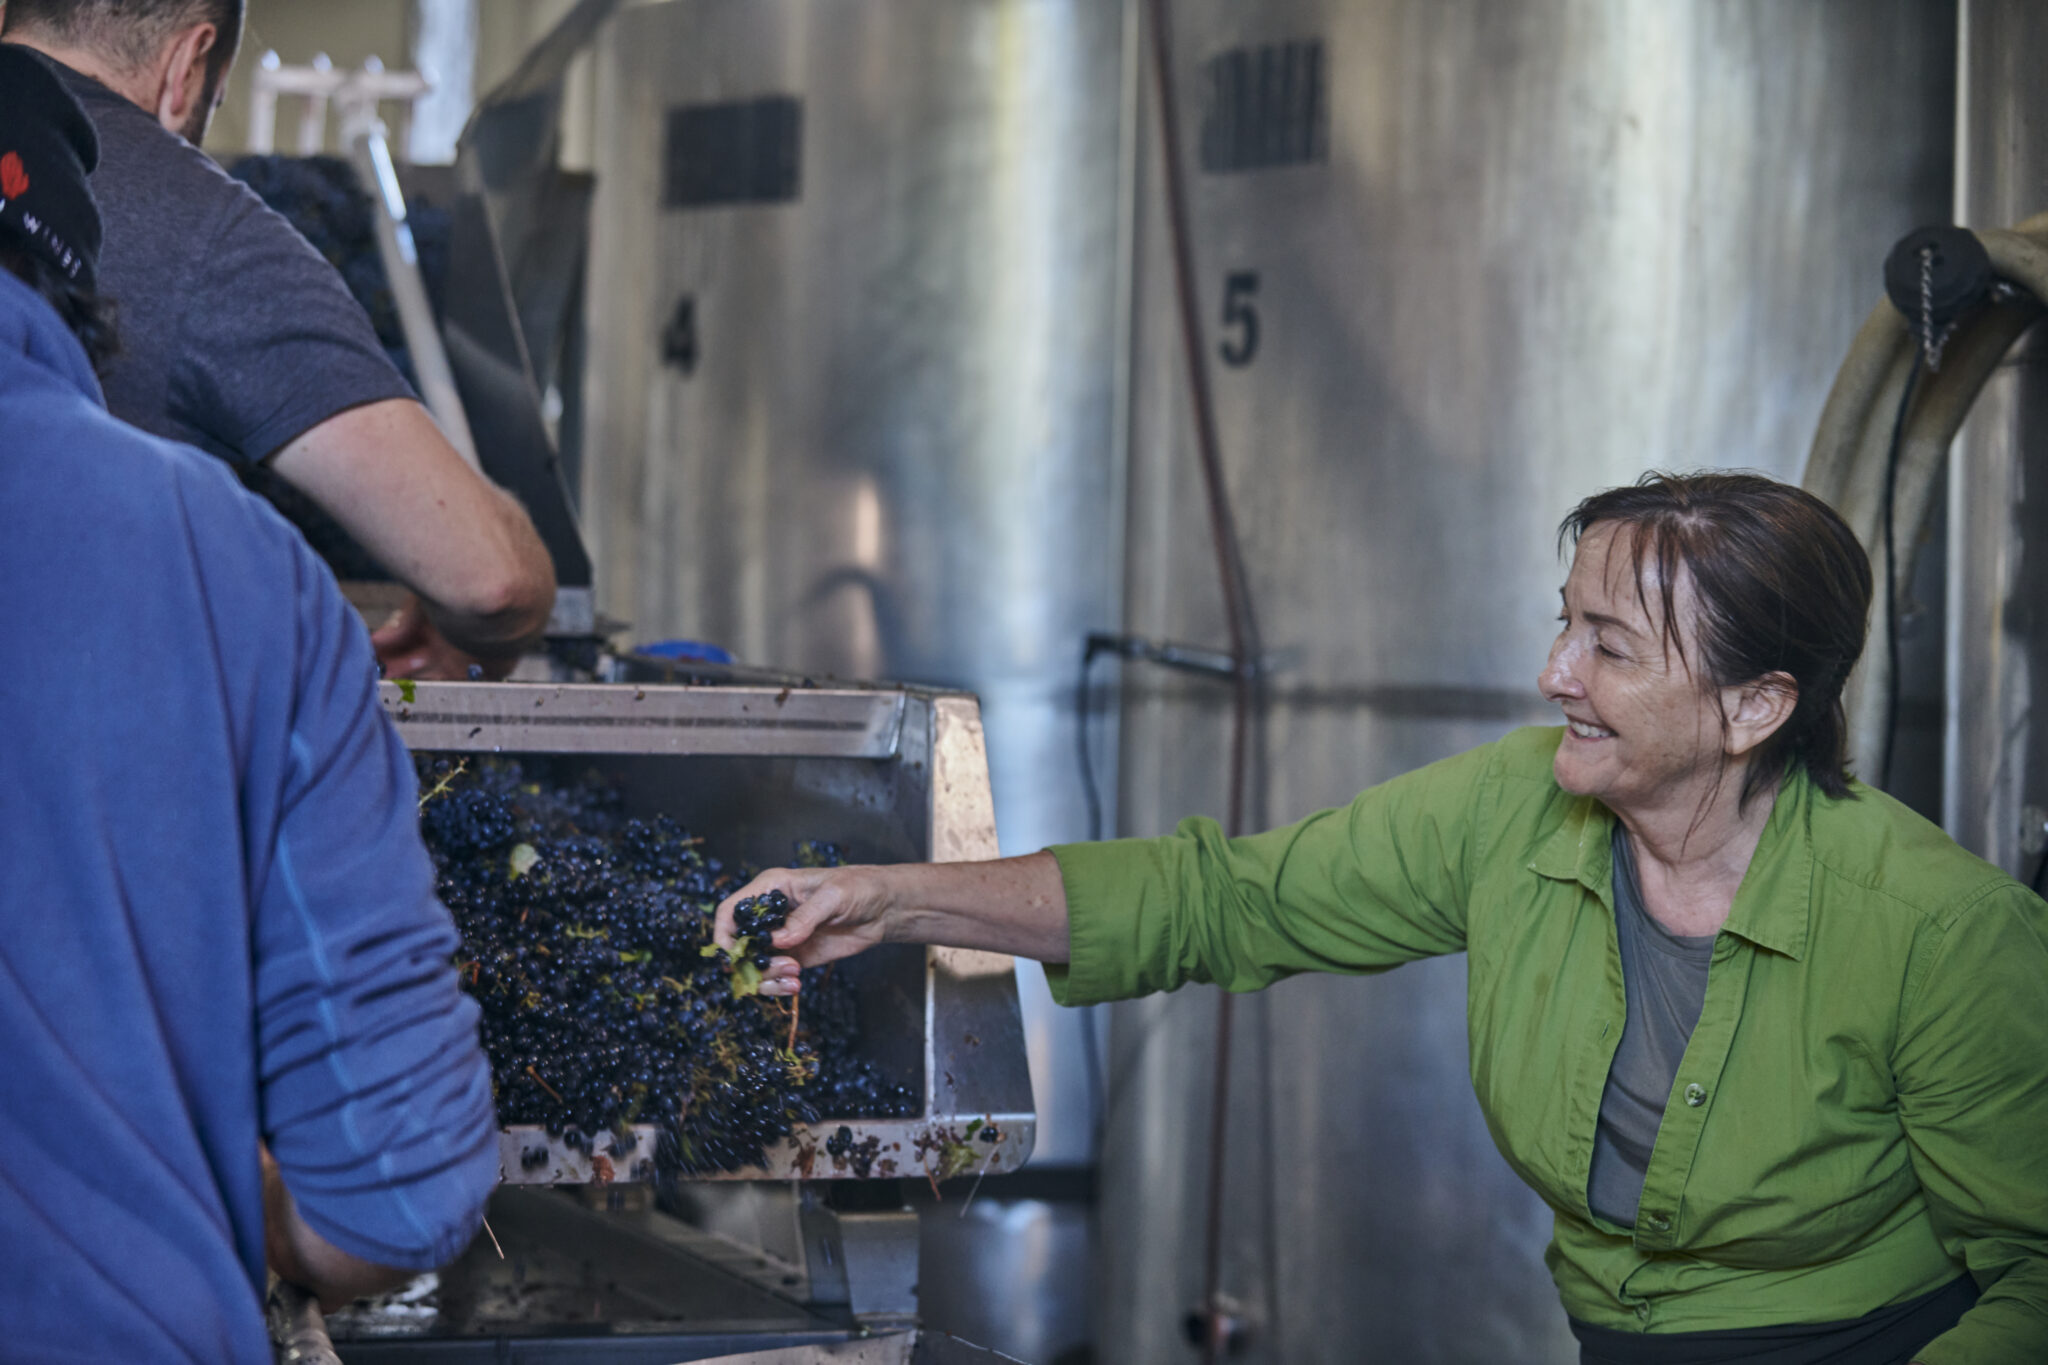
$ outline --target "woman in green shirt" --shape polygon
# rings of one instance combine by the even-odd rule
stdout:
[[[1079,1005],[1203,981],[1249,990],[1298,971],[1376,972],[1427,955],[1467,951],[1472,1081],[1502,1155],[1556,1212],[1548,1261],[1588,1365],[2041,1365],[2048,1360],[2048,906],[1896,802],[1848,778],[1840,690],[1863,645],[1873,580],[1867,558],[1841,519],[1811,495],[1754,475],[1660,476],[1586,499],[1562,528],[1577,546],[1541,691],[1564,711],[1563,729],[1530,729],[1390,781],[1290,827],[1229,841],[1209,819],[1186,820],[1170,838],[1069,846],[991,863],[770,871],[739,894],[782,888],[796,901],[763,990],[794,994],[800,970],[894,939],[991,949],[1042,960],[1057,999]]]

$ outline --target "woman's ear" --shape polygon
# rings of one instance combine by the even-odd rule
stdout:
[[[1774,672],[1747,684],[1722,689],[1722,710],[1727,719],[1725,748],[1729,756],[1739,758],[1751,752],[1773,736],[1789,720],[1797,706],[1799,693],[1796,681],[1786,672]]]

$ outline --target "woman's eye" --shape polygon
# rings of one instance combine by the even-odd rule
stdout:
[[[1611,659],[1620,660],[1624,657],[1619,653],[1603,644],[1596,646],[1598,654]]]

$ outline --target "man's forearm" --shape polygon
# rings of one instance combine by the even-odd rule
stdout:
[[[434,624],[452,645],[485,656],[511,651],[538,635],[552,610],[555,586],[552,562],[523,506],[462,461],[418,402],[391,399],[338,413],[295,439],[270,459],[273,470],[325,510],[384,568],[421,597]]]
[[[493,603],[488,597],[472,601],[442,600],[414,584],[429,617],[447,641],[469,653],[485,656],[513,652],[532,643],[545,627],[554,601],[553,563],[521,505],[505,491],[491,487],[487,491],[496,502],[504,538],[503,557],[518,568],[506,578],[504,589]]]
[[[267,1149],[261,1152],[265,1222],[266,1259],[278,1277],[312,1293],[324,1311],[330,1312],[360,1297],[392,1289],[412,1278],[415,1272],[374,1264],[336,1248],[304,1222]]]

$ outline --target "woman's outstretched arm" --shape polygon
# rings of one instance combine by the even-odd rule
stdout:
[[[795,906],[772,942],[779,955],[771,964],[760,987],[763,995],[797,994],[799,970],[849,956],[884,942],[915,942],[1001,952],[1057,964],[1068,960],[1068,907],[1059,864],[1049,852],[982,862],[848,866],[836,868],[768,870],[718,906],[715,940],[729,950],[735,941],[733,910],[739,900],[781,889]]]

